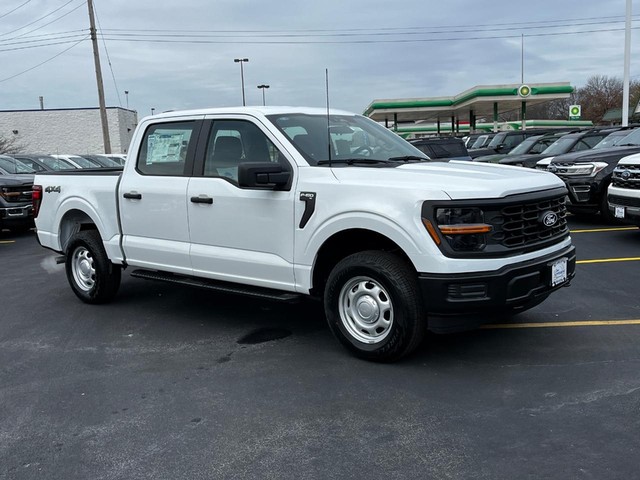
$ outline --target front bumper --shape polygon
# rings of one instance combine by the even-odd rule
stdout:
[[[32,204],[20,205],[0,208],[0,224],[7,226],[14,224],[20,224],[33,223],[33,215]]]
[[[419,274],[419,282],[426,311],[430,314],[441,315],[462,315],[486,312],[496,313],[523,310],[540,302],[552,292],[569,284],[575,273],[576,254],[572,245],[562,250],[541,258],[506,266],[496,271],[468,273],[464,274]],[[551,265],[563,257],[567,259],[567,280],[556,286],[551,286]]]
[[[625,189],[611,186],[608,193],[608,198],[609,210],[614,217],[616,213],[616,207],[622,207],[625,216],[617,219],[625,223],[640,225],[640,190]]]

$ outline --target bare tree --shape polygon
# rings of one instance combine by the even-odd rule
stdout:
[[[0,136],[0,154],[9,154],[18,153],[22,152],[25,148],[25,146],[19,143],[16,138],[10,138],[10,139]]]

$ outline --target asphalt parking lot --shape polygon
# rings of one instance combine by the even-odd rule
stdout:
[[[386,365],[368,363],[349,356],[331,336],[317,303],[281,305],[125,277],[115,304],[100,306],[83,305],[69,290],[62,266],[54,264],[53,254],[37,246],[34,233],[0,236],[0,478],[15,479],[209,479],[399,478],[474,479],[554,478],[616,479],[638,478],[640,439],[640,230],[634,227],[603,225],[594,220],[571,218],[572,235],[578,250],[577,274],[572,286],[554,294],[546,302],[506,323],[495,323],[477,331],[445,336],[430,335],[416,354],[401,363]]]

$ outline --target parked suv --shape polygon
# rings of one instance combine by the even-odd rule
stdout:
[[[486,155],[491,155],[499,153],[504,154],[508,153],[525,139],[531,136],[538,135],[542,133],[546,133],[546,130],[527,130],[523,131],[510,131],[500,132],[496,134],[488,145],[484,148],[469,150],[470,157],[474,158]]]
[[[508,156],[497,163],[517,166],[521,166],[529,168],[535,168],[538,161],[546,158],[573,152],[580,152],[592,149],[609,135],[616,131],[613,129],[608,129],[604,130],[591,130],[571,133],[564,135],[558,133],[555,141],[539,154],[534,155]]]
[[[471,160],[471,159],[462,139],[454,137],[432,137],[413,140],[410,143],[427,155],[430,159],[444,159],[467,160]]]
[[[595,148],[589,151],[557,156],[550,163],[547,169],[561,178],[567,186],[569,202],[567,208],[571,213],[600,213],[603,218],[608,221],[615,220],[607,203],[607,190],[612,178],[612,174],[620,159],[632,154],[640,153],[640,129],[635,129],[623,137],[616,146],[609,148]]]

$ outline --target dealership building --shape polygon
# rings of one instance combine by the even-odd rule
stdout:
[[[10,140],[15,139],[16,144],[23,146],[23,152],[53,154],[92,154],[105,153],[100,114],[100,109],[96,108],[39,109],[33,110],[0,110],[0,137]],[[107,107],[108,126],[112,153],[127,153],[132,136],[138,121],[136,111],[117,107]]]

